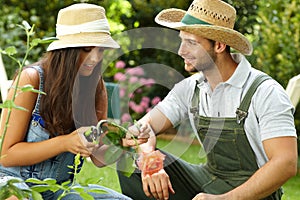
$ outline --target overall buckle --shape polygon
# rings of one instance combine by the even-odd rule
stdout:
[[[243,121],[247,116],[248,114],[248,112],[241,110],[238,108],[236,111],[236,115],[237,123],[240,124],[242,120]]]

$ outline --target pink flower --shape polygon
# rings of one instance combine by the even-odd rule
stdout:
[[[143,85],[150,86],[155,83],[155,80],[150,78],[149,79],[143,78],[141,78],[140,81],[141,85],[145,86]]]
[[[128,103],[130,108],[137,106],[135,105],[137,104],[133,101],[129,101],[129,103]]]
[[[125,96],[126,90],[124,88],[120,88],[120,97],[124,97]]]
[[[141,101],[144,102],[149,103],[150,102],[150,98],[148,97],[142,97]]]
[[[146,109],[149,107],[149,103],[145,101],[141,101],[139,105]]]
[[[153,98],[151,102],[152,105],[157,105],[161,100],[161,98],[157,96]]]
[[[135,93],[139,93],[138,94],[143,92],[144,91],[140,88],[138,88],[135,92]]]
[[[121,121],[124,122],[129,122],[131,119],[131,117],[129,113],[124,113],[121,118]]]
[[[124,61],[118,61],[117,63],[116,61],[115,67],[118,69],[123,69],[126,65]]]
[[[143,113],[145,110],[141,105],[137,105],[135,102],[131,101],[129,103],[129,107],[135,112],[139,114]]]
[[[140,114],[144,113],[145,110],[144,107],[143,107],[139,105],[135,106],[133,110],[137,113]]]
[[[119,72],[114,75],[114,80],[119,81],[125,81],[126,79],[126,77],[123,73]]]
[[[134,68],[130,68],[126,70],[126,74],[127,73],[131,75],[141,76],[144,75],[144,70],[140,67],[136,67]]]
[[[138,82],[139,79],[137,78],[139,77],[133,76],[129,78],[129,82],[132,83],[134,83]]]
[[[134,98],[135,94],[134,96],[134,92],[130,93],[128,95],[129,98]]]

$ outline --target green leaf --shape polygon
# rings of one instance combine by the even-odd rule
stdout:
[[[30,43],[30,46],[33,47],[40,45],[38,44],[41,43],[41,39],[37,38],[33,39]]]
[[[33,185],[35,186],[31,186],[31,188],[32,190],[40,193],[43,192],[50,190],[50,187],[47,185]]]
[[[121,138],[119,134],[115,132],[110,131],[104,136],[106,137],[111,141],[109,142],[115,145],[120,145],[122,137]]]
[[[40,41],[41,44],[44,44],[52,42],[56,40],[58,40],[58,38],[54,37],[47,37],[49,38],[45,38]]]
[[[25,182],[29,183],[38,184],[45,184],[45,182],[41,180],[34,178],[28,178],[28,180],[27,178]]]
[[[107,145],[111,145],[112,143],[109,138],[110,137],[107,137],[106,135],[102,138],[102,142]]]
[[[46,184],[51,185],[53,185],[57,183],[58,182],[54,179],[50,178],[47,178],[43,180]]]
[[[123,149],[119,147],[112,145],[111,146],[110,145],[106,151],[105,150],[104,158],[105,162],[109,164],[112,163],[116,162],[119,159],[123,152]]]
[[[10,46],[8,47],[3,51],[1,52],[8,55],[11,56],[12,56],[16,54],[17,54],[17,50],[14,46]]]
[[[80,193],[80,197],[81,197],[85,200],[94,200],[93,196],[85,192],[81,192],[83,193]]]
[[[92,128],[89,128],[88,130],[84,132],[84,134],[85,136],[89,136],[92,132]]]
[[[64,182],[60,185],[64,187],[65,186],[69,185],[71,182],[70,180]]]
[[[102,189],[98,188],[91,188],[93,189],[88,189],[87,192],[90,192],[100,194],[104,194],[108,193],[108,192]]]
[[[83,187],[79,186],[76,186],[72,187],[72,189],[79,193],[83,193],[85,191]]]
[[[33,191],[32,192],[32,196],[33,200],[43,200],[42,196],[39,192]]]
[[[11,100],[7,100],[2,104],[0,104],[0,108],[9,108],[10,109],[14,108],[20,110],[26,111],[28,110],[20,106],[18,106],[14,103],[15,102]]]
[[[74,159],[74,164],[75,166],[79,166],[81,162],[80,156],[81,157],[79,153],[77,154],[76,155]]]
[[[39,90],[34,89],[34,87],[32,85],[29,84],[25,85],[19,89],[23,92],[32,92],[41,94],[46,95],[46,93]]]
[[[11,196],[13,195],[4,187],[0,187],[0,197],[4,199],[7,199]]]
[[[15,183],[19,183],[24,182],[23,179],[15,177],[15,178],[10,179],[6,182],[4,182],[4,185],[8,185],[6,184],[10,185]],[[1,182],[0,187],[2,184]]]
[[[2,187],[0,187],[0,195],[1,199],[6,199],[14,195],[15,196],[19,199],[24,199],[29,197],[30,193],[30,191],[26,189],[25,190],[21,189],[10,183],[9,184],[10,180],[7,182],[8,184]]]

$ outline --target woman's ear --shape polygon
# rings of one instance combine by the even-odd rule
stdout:
[[[221,53],[225,51],[226,51],[226,49],[227,45],[225,43],[217,42],[216,40],[214,48],[216,53]]]

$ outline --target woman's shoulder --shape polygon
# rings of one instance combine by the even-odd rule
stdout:
[[[38,88],[39,86],[39,73],[35,68],[29,67],[27,67],[23,69],[20,76],[20,85],[24,85],[29,84],[33,86],[34,88]]]

